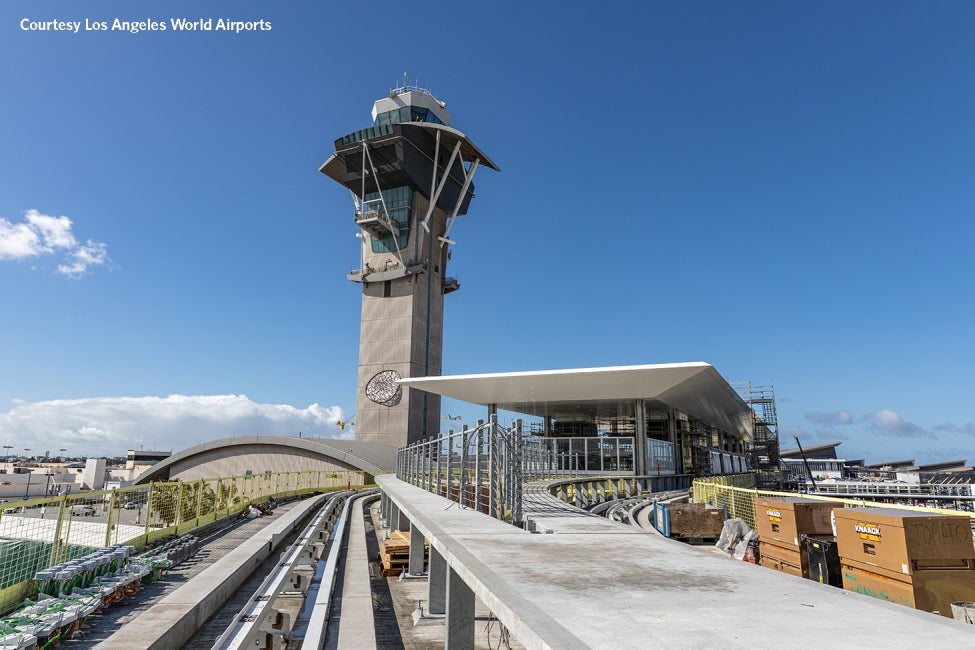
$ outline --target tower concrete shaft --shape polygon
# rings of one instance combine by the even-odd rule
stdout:
[[[472,177],[481,165],[500,171],[464,134],[448,126],[450,117],[445,104],[425,90],[406,83],[374,103],[373,125],[335,140],[335,152],[319,170],[351,190],[361,249],[360,268],[349,274],[348,279],[362,285],[362,299],[356,421],[356,439],[401,446],[440,432],[440,396],[399,386],[399,378],[441,375],[444,295],[460,288],[457,280],[446,275],[450,254],[451,230],[457,217],[466,213],[474,192]]]

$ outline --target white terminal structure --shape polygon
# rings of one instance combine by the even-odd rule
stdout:
[[[349,274],[348,279],[362,285],[362,302],[355,439],[400,446],[440,433],[440,396],[399,385],[401,378],[437,376],[441,375],[444,295],[460,288],[457,279],[446,275],[456,218],[466,214],[474,194],[473,176],[481,166],[501,171],[465,134],[449,126],[451,118],[445,103],[435,98],[429,90],[412,85],[404,75],[403,85],[376,101],[372,109],[373,125],[336,139],[334,152],[319,170],[350,190],[361,249],[360,267]]]

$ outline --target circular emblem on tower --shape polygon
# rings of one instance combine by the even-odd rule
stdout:
[[[365,388],[365,396],[375,403],[387,406],[393,406],[400,402],[402,394],[402,388],[398,382],[401,376],[396,370],[383,370],[374,375],[369,381]]]

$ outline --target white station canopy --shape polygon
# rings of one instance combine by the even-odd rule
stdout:
[[[710,364],[703,362],[683,363],[444,376],[401,379],[399,384],[462,401],[535,416],[569,420],[590,417],[633,416],[633,400],[642,399],[660,402],[732,433],[751,431],[751,409],[731,386]]]

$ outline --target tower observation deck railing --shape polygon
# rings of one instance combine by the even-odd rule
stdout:
[[[141,548],[168,537],[187,533],[237,515],[251,504],[267,501],[269,497],[282,498],[362,486],[365,478],[361,472],[337,471],[297,471],[181,481],[163,481],[111,490],[91,491],[38,498],[0,505],[0,613],[8,611],[31,594],[36,572],[117,543]]]

